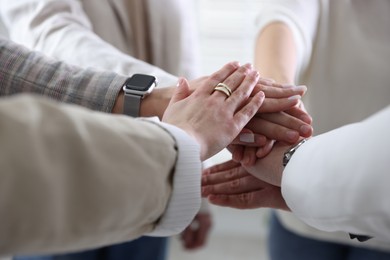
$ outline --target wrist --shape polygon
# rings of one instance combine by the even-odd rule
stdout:
[[[140,107],[140,112],[139,117],[148,117],[157,116],[161,119],[163,115],[165,110],[169,103],[172,96],[173,91],[174,87],[167,87],[165,88],[159,88],[161,89],[156,88],[152,93],[141,100]],[[115,101],[112,111],[112,113],[117,114],[123,114],[124,96],[124,92],[120,91]]]
[[[111,113],[116,114],[123,114],[123,104],[124,94],[122,90],[123,89],[121,89],[118,94],[114,103],[113,109],[112,109]]]
[[[302,139],[302,140],[293,146],[289,149],[283,154],[283,158],[282,163],[284,167],[286,166],[298,148],[306,142],[306,139]]]
[[[160,118],[160,120],[161,120],[166,109],[169,103],[173,93],[174,88],[172,87],[168,87],[164,88],[156,88],[150,95],[146,97],[141,101],[140,110],[140,116],[143,117],[147,117],[156,116]]]

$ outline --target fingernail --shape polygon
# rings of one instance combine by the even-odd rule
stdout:
[[[288,140],[293,141],[294,141],[299,137],[299,133],[295,131],[287,131],[286,135]]]
[[[250,63],[245,64],[243,67],[245,67],[249,69],[252,69],[253,67],[254,66]]]
[[[301,91],[306,92],[307,91],[307,87],[304,85],[299,85],[297,86],[292,86],[292,89],[296,91]]]
[[[240,68],[240,62],[236,61],[235,61],[231,63],[233,66],[238,68],[239,66]]]
[[[307,125],[302,125],[300,128],[300,132],[305,135],[309,135],[312,131],[312,127],[311,127]]]
[[[259,72],[257,71],[253,71],[249,73],[251,74],[250,75],[257,79],[259,76]]]
[[[176,87],[178,87],[182,84],[183,84],[184,79],[183,79],[181,76],[178,80]]]
[[[295,95],[288,98],[290,100],[300,100],[301,98],[301,96],[299,95]]]
[[[255,139],[254,135],[251,133],[243,133],[239,135],[239,139],[241,142],[250,143],[254,143]]]

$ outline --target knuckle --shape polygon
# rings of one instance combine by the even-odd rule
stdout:
[[[216,81],[216,82],[221,80],[221,75],[217,72],[218,73],[213,73],[213,74],[209,76],[209,81]]]
[[[251,193],[243,193],[245,194],[241,194],[238,196],[239,202],[243,209],[244,208],[248,208],[251,204],[252,200],[252,196],[253,197]]]
[[[230,184],[230,188],[232,188],[234,190],[239,188],[240,186],[240,180],[239,179],[232,181]]]

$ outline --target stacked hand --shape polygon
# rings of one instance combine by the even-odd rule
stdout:
[[[311,119],[304,110],[297,108],[301,97],[306,91],[306,87],[282,86],[259,78],[259,73],[253,69],[250,63],[240,67],[237,63],[229,63],[220,70],[210,76],[193,81],[189,84],[185,79],[180,79],[178,86],[163,116],[163,121],[178,126],[194,137],[201,146],[201,158],[206,159],[215,154],[230,144],[234,144],[234,149],[244,151],[244,144],[247,149],[262,149],[268,153],[274,140],[284,140],[292,143],[302,136],[310,136],[312,131],[310,124]],[[221,91],[215,91],[215,87],[221,82],[232,92],[229,96]],[[250,141],[244,138],[250,134]],[[241,131],[243,138],[238,137]],[[259,123],[262,127],[257,127]]]
[[[182,128],[199,142],[202,150],[202,159],[207,158],[226,147],[232,152],[233,160],[224,163],[204,170],[202,180],[202,195],[209,198],[210,203],[237,208],[247,208],[268,207],[289,210],[281,194],[281,181],[283,170],[282,159],[285,152],[303,137],[310,137],[312,133],[311,118],[307,113],[300,99],[306,92],[306,86],[291,86],[281,85],[269,80],[259,78],[259,74],[249,65],[240,66],[236,63],[230,63],[209,77],[205,77],[191,82],[191,86],[186,80],[182,79],[164,115],[163,120]],[[228,86],[228,93],[213,89],[222,82]]]
[[[241,208],[271,207],[288,210],[280,189],[283,170],[282,160],[284,152],[293,144],[303,137],[310,137],[312,133],[311,118],[304,109],[300,99],[306,91],[306,86],[285,86],[260,78],[258,72],[253,70],[251,65],[240,66],[236,63],[230,63],[212,75],[189,83],[184,79],[180,79],[178,86],[163,116],[163,121],[175,125],[194,137],[201,146],[201,160],[207,159],[227,146],[233,155],[233,160],[210,168],[204,171],[202,179],[202,195],[209,198],[212,203],[220,205]]]
[[[204,170],[202,178],[202,196],[207,197],[211,203],[222,206],[245,209],[265,207],[288,210],[288,207],[283,198],[281,191],[281,185],[283,170],[282,159],[284,153],[292,146],[281,142],[277,142],[268,155],[261,159],[257,159],[254,165],[246,166],[238,162],[229,161]]]

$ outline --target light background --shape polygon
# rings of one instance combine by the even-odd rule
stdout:
[[[259,6],[259,1],[253,0],[197,0],[200,44],[201,54],[201,74],[210,74],[227,62],[235,60],[241,63],[253,62],[254,48],[254,42],[257,35],[255,21]],[[183,251],[178,239],[171,239],[170,260],[193,260],[197,259],[228,260],[244,259],[248,260],[257,259],[266,260],[267,256],[265,243],[269,210],[265,209],[251,210],[237,210],[211,206],[211,212],[213,213],[214,225],[208,244],[205,248],[192,252]],[[214,162],[220,162],[230,158],[228,152],[224,151],[212,158]]]
[[[255,0],[196,0],[198,17],[201,58],[201,74],[210,74],[227,62],[235,60],[244,63],[253,61],[254,41],[256,34],[255,19],[258,6]],[[176,260],[209,259],[216,260],[257,259],[266,260],[265,237],[269,210],[264,209],[244,211],[211,206],[210,210],[213,215],[214,225],[207,246],[202,249],[193,252],[183,251],[178,238],[171,239],[169,260]],[[229,158],[228,152],[224,151],[212,158],[214,162],[221,162]],[[0,21],[0,34],[6,33]]]

